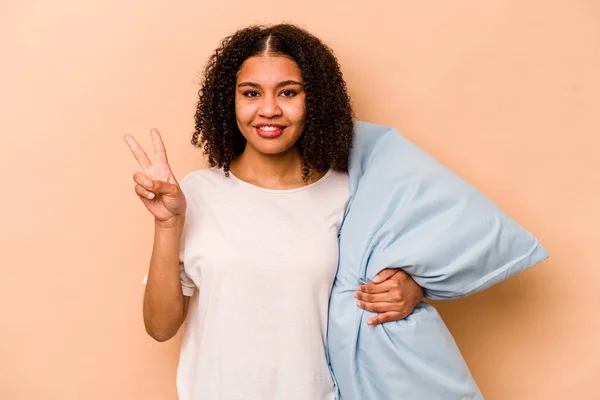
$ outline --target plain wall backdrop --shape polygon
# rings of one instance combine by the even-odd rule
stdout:
[[[156,126],[163,134],[176,177],[204,166],[203,155],[189,144],[200,76],[204,63],[223,37],[250,23],[294,22],[316,34],[334,49],[342,65],[358,119],[392,126],[480,189],[541,240],[552,258],[482,294],[438,305],[487,400],[600,399],[597,374],[600,369],[600,317],[598,252],[600,216],[600,139],[600,3],[589,0],[537,1],[533,0],[379,1],[202,1],[28,0],[0,5],[0,218],[0,399],[24,399],[176,399],[175,377],[180,338],[159,345],[144,332],[141,310],[143,287],[140,282],[147,269],[153,239],[153,221],[134,193],[132,176],[138,167],[121,137],[132,132],[151,154],[149,129]]]

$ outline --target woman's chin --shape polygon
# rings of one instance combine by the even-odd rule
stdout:
[[[278,140],[282,138],[278,138],[276,139],[259,139],[253,143],[249,143],[256,152],[267,155],[279,155],[290,151],[291,148],[294,147],[294,143],[287,143],[286,141]]]

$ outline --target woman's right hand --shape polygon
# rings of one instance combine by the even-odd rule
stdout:
[[[153,164],[143,149],[132,136],[128,134],[123,137],[135,157],[142,168],[142,172],[136,172],[133,176],[136,185],[134,190],[146,207],[155,218],[157,222],[168,224],[177,220],[177,219],[185,217],[186,203],[185,197],[179,186],[177,181],[173,174],[169,165],[164,145],[158,130],[152,128],[151,133],[156,158]]]

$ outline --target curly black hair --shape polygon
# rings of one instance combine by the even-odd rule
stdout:
[[[345,171],[348,167],[349,152],[352,145],[353,113],[347,89],[338,62],[331,49],[314,36],[299,27],[287,23],[270,26],[251,26],[240,30],[225,38],[206,64],[195,115],[195,129],[191,141],[194,146],[203,148],[211,167],[222,167],[228,177],[231,162],[243,152],[246,142],[237,125],[235,113],[235,93],[236,75],[245,60],[253,56],[268,54],[284,56],[296,62],[302,74],[306,96],[305,113],[305,127],[298,144],[303,159],[302,164],[303,177],[306,181],[313,171],[324,172],[330,168]]]

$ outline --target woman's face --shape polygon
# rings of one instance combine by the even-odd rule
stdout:
[[[305,95],[301,73],[297,64],[288,58],[280,56],[256,56],[248,59],[243,63],[237,74],[235,104],[237,125],[247,141],[246,151],[252,149],[264,154],[274,155],[283,153],[293,148],[304,130],[305,116]]]

